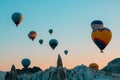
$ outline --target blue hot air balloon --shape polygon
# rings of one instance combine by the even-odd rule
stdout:
[[[53,33],[53,29],[49,29],[49,33],[52,34]]]
[[[24,68],[28,68],[31,63],[30,59],[26,58],[22,59],[22,62],[21,62]]]
[[[54,50],[58,44],[58,41],[55,39],[51,39],[49,42],[50,47]]]
[[[42,46],[43,43],[43,39],[40,39],[39,42]]]
[[[13,21],[16,25],[16,28],[18,26],[23,19],[23,15],[21,13],[17,12],[16,12],[14,13],[13,13],[11,17]]]
[[[91,22],[91,27],[93,30],[97,28],[103,28],[103,22],[100,20],[95,20]]]
[[[68,54],[68,50],[64,50],[64,54],[67,55]]]

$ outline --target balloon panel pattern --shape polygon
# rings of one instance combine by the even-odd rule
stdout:
[[[93,29],[92,35],[92,39],[97,46],[98,46],[100,50],[102,50],[107,46],[110,41],[112,37],[112,35],[111,31],[107,28],[98,28],[94,30]]]

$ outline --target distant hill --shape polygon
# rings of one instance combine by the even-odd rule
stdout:
[[[108,63],[107,66],[106,66],[101,70],[113,73],[117,73],[120,74],[120,58],[117,58],[113,60]]]

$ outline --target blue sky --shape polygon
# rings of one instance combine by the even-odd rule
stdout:
[[[120,22],[120,9],[119,11],[120,5],[120,1],[118,0],[64,0],[27,0],[23,1],[9,0],[1,0],[0,5],[0,37],[1,35],[0,42],[0,70],[9,70],[12,64],[15,64],[17,68],[21,68],[22,67],[21,62],[22,59],[26,57],[31,59],[31,63],[32,62],[30,67],[35,66],[33,65],[39,66],[43,69],[47,68],[50,66],[56,66],[57,55],[59,54],[63,57],[64,66],[68,68],[72,68],[77,65],[83,64],[88,65],[92,62],[95,62],[99,64],[100,68],[104,67],[109,61],[120,56],[119,53],[119,49],[120,45],[119,42],[120,38],[119,34],[120,26],[119,20]],[[101,54],[99,50],[92,40],[91,38],[91,34],[92,30],[90,25],[92,21],[98,19],[96,20],[101,20],[104,22],[104,26],[108,28],[112,31],[112,39],[108,46],[105,49],[103,54]],[[18,12],[22,13],[24,17],[22,22],[20,24],[17,28],[11,19],[11,16],[14,12]],[[50,48],[48,43],[50,39],[55,38],[57,39],[59,43],[57,47],[54,51]],[[35,40],[34,42],[29,39],[27,35],[31,30],[35,30],[38,34],[38,36]],[[66,49],[70,50],[67,56],[62,52]],[[51,27],[54,31],[52,35],[49,34],[48,31]],[[40,45],[38,41],[42,38],[44,41],[43,45]]]

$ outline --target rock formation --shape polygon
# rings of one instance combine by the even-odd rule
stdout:
[[[120,58],[117,58],[109,62],[107,66],[105,66],[102,70],[107,72],[118,73],[120,74]]]
[[[5,78],[5,80],[18,80],[16,69],[14,65],[13,66],[12,64],[11,71],[6,73]]]
[[[59,67],[63,68],[62,60],[60,55],[58,55],[57,64],[57,68],[59,68]]]
[[[55,73],[56,75],[55,80],[65,80],[65,73],[63,67],[62,60],[60,55],[58,55],[57,63],[57,67]]]

